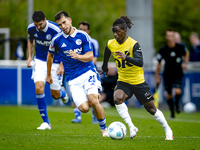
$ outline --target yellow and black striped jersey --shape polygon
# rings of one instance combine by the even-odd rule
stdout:
[[[139,59],[142,59],[142,54],[141,49],[137,41],[136,41],[130,37],[129,36],[123,44],[120,44],[114,39],[109,40],[107,44],[107,48],[111,51],[112,55],[114,58],[115,59],[118,72],[118,81],[122,81],[130,84],[135,85],[143,83],[145,81],[144,76],[144,72],[142,68],[142,67],[135,65],[129,61],[125,60],[120,59],[122,58],[116,58],[118,57],[117,55],[116,57],[114,52],[118,51],[122,52],[130,58],[134,58],[135,57],[134,54],[140,55],[141,58]]]

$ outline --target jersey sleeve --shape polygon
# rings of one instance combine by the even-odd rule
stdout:
[[[136,43],[133,47],[133,54],[134,58],[128,56],[127,55],[125,60],[132,63],[133,64],[137,66],[142,67],[143,65],[143,60],[142,51],[140,46],[139,43]]]
[[[56,48],[55,43],[55,39],[54,37],[51,41],[49,48],[49,52],[53,54],[56,54]]]
[[[82,41],[83,42],[82,47],[83,45],[83,49],[85,53],[91,51],[93,51],[93,47],[90,40],[89,41],[89,36],[85,34],[84,35]]]
[[[159,63],[160,61],[161,63],[162,57],[163,59],[162,49],[160,49],[156,56],[156,57]]]

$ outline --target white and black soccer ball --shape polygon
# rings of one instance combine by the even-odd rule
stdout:
[[[112,123],[111,123],[108,128],[108,133],[110,137],[110,138],[114,139],[119,140],[123,139],[126,135],[127,131],[126,126],[122,123],[117,121]]]
[[[184,112],[189,113],[197,112],[196,111],[196,105],[194,103],[190,102],[189,102],[185,104],[183,108]]]

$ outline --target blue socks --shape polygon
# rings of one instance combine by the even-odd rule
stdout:
[[[49,125],[49,121],[47,111],[47,107],[45,99],[45,94],[36,94],[37,101],[38,105],[39,112],[43,120],[43,122],[47,122]]]
[[[107,128],[106,125],[106,119],[105,118],[102,120],[98,120],[99,124],[101,130],[103,130]]]
[[[60,91],[60,98],[64,98],[66,94],[66,91],[61,88]]]
[[[74,108],[74,112],[76,120],[77,119],[81,119],[81,112],[78,108]]]

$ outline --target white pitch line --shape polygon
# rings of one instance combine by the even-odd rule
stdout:
[[[69,136],[78,137],[100,137],[100,135],[66,135],[68,134],[64,135],[52,134],[24,134],[20,133],[22,134],[12,133],[14,134],[5,134],[8,135],[24,135],[39,136],[37,135],[42,136],[43,135],[48,136],[46,135],[51,136],[60,136],[71,137]],[[191,139],[191,138],[195,139],[199,139],[200,137],[196,136],[189,137],[187,136],[174,136],[174,138],[185,139]],[[166,136],[137,136],[135,137],[144,138],[163,138]],[[125,136],[128,137],[128,135]]]

